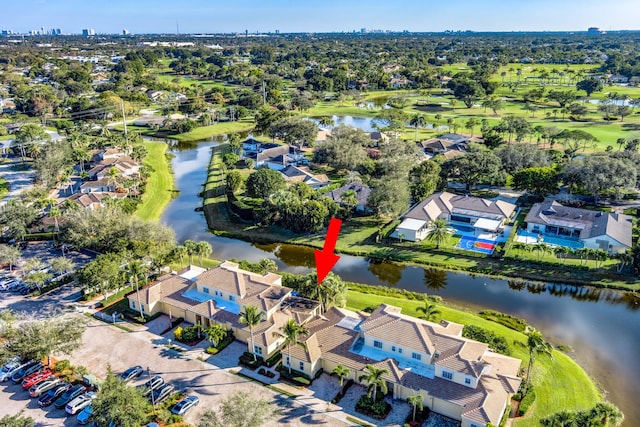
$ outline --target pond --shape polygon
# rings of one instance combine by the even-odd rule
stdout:
[[[570,345],[576,352],[572,355],[596,380],[608,392],[607,397],[622,409],[626,417],[625,426],[640,426],[640,409],[634,400],[640,393],[640,365],[636,357],[640,352],[640,330],[637,326],[640,315],[639,299],[635,294],[551,284],[534,285],[415,266],[404,266],[390,263],[372,264],[362,257],[342,256],[333,271],[345,280],[376,285],[384,285],[442,296],[447,302],[473,309],[489,308],[524,318],[545,334],[552,343]],[[281,271],[305,274],[315,266],[313,249],[284,244],[257,245],[238,240],[215,236],[208,231],[203,213],[194,211],[203,204],[198,195],[206,178],[211,146],[216,142],[204,142],[188,148],[174,147],[173,165],[179,196],[169,204],[160,220],[174,228],[178,239],[206,240],[211,243],[213,250],[212,259],[246,259],[255,262],[262,258],[275,259]]]

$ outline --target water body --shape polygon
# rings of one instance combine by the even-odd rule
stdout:
[[[575,349],[574,357],[608,393],[606,397],[622,409],[626,417],[625,426],[640,426],[640,409],[634,399],[640,395],[640,366],[636,356],[640,354],[640,329],[636,326],[640,317],[640,300],[633,295],[604,290],[594,290],[569,286],[521,284],[480,276],[386,263],[372,264],[359,257],[343,256],[333,270],[345,280],[376,285],[384,285],[441,296],[449,302],[472,309],[489,308],[524,318],[541,331],[552,343],[569,345]],[[185,148],[178,146],[172,148],[175,157],[172,162],[180,195],[169,204],[161,220],[174,228],[178,239],[206,240],[212,244],[213,252],[212,257],[218,259],[247,259],[255,262],[264,257],[275,260],[281,271],[305,274],[315,266],[312,249],[283,244],[257,245],[233,239],[218,237],[208,232],[204,215],[195,211],[203,202],[198,196],[206,177],[211,148],[216,142],[209,141]]]

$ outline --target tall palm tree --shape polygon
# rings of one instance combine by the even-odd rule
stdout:
[[[423,319],[428,321],[432,321],[439,315],[441,315],[441,311],[437,309],[437,305],[429,302],[426,298],[423,307],[418,307],[415,309],[423,314],[419,317]]]
[[[595,425],[608,426],[615,427],[620,425],[624,420],[624,414],[614,405],[608,402],[598,402],[590,412],[589,417],[592,422],[595,422]]]
[[[288,364],[289,374],[292,370],[291,363],[291,349],[292,345],[298,345],[305,349],[307,348],[306,343],[298,338],[302,335],[306,335],[310,332],[306,328],[296,323],[294,319],[289,319],[286,324],[279,328],[279,332],[274,332],[273,335],[279,337],[284,337],[285,340],[284,344],[288,350]]]
[[[205,256],[209,256],[212,252],[212,247],[208,242],[204,241],[201,241],[196,244],[196,252],[199,257],[200,263],[200,267],[204,266],[203,265],[203,257]]]
[[[146,271],[146,267],[138,260],[134,260],[128,263],[127,270],[127,275],[130,281],[135,285],[138,307],[139,312],[141,318],[144,318],[144,314],[141,303],[140,299],[139,286],[139,280],[144,277]]]
[[[184,241],[184,246],[189,257],[189,265],[193,265],[193,257],[197,252],[197,244],[195,241],[189,240]]]
[[[359,377],[359,381],[366,380],[368,385],[368,392],[372,398],[373,402],[376,402],[377,390],[379,386],[382,393],[387,393],[388,390],[386,382],[382,377],[384,374],[388,373],[388,370],[374,367],[374,366],[368,363],[365,367],[365,373]]]
[[[422,412],[423,408],[423,396],[420,394],[416,394],[407,397],[407,402],[412,405],[413,409],[412,417],[412,421],[415,422],[416,410],[418,407]]]
[[[257,307],[253,306],[245,306],[245,310],[240,314],[239,318],[239,322],[244,325],[248,326],[250,334],[251,346],[251,352],[254,357],[254,361],[256,361],[257,357],[255,353],[254,343],[253,328],[259,324],[262,320],[262,314]]]
[[[415,134],[414,141],[417,141],[418,128],[420,127],[424,127],[426,123],[425,117],[421,114],[418,113],[413,116],[412,117],[409,122],[410,125],[415,127]]]
[[[188,255],[186,246],[180,245],[175,248],[175,254],[179,257],[180,261],[180,265],[182,269],[183,267],[184,256]]]
[[[336,375],[338,377],[339,381],[339,385],[341,388],[343,387],[344,379],[349,375],[350,371],[349,369],[345,367],[340,364],[339,364],[333,369],[332,373]]]
[[[432,228],[427,235],[427,240],[436,242],[436,249],[440,249],[441,245],[446,242],[451,234],[451,232],[446,220],[439,218],[431,223]]]
[[[519,345],[524,346],[528,349],[529,357],[526,374],[525,385],[522,395],[525,397],[530,386],[530,376],[535,360],[538,355],[546,355],[552,358],[552,346],[544,340],[544,338],[540,332],[533,328],[529,328],[525,332],[527,339],[526,345],[518,341],[516,341]]]
[[[54,224],[55,224],[54,228],[54,232],[57,233],[59,232],[59,226],[58,219],[62,214],[61,210],[56,206],[52,206],[49,211],[49,217],[53,219],[54,219]]]

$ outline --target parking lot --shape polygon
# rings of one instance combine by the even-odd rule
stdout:
[[[281,396],[276,396],[268,389],[228,372],[225,368],[235,364],[233,359],[246,348],[237,342],[220,354],[220,365],[228,365],[220,367],[191,358],[191,355],[167,349],[163,344],[163,339],[148,332],[126,332],[96,320],[92,320],[83,337],[83,346],[69,358],[74,365],[83,365],[93,374],[100,378],[105,376],[109,364],[117,374],[134,365],[140,365],[145,368],[149,367],[150,375],[160,375],[178,390],[197,395],[200,399],[200,405],[186,414],[185,420],[194,424],[200,413],[207,409],[216,409],[221,401],[237,390],[249,391],[258,397],[267,399],[279,404],[279,412],[267,425],[276,427],[280,425],[299,426],[312,424],[328,426],[345,425],[328,414],[316,413],[300,403]],[[37,426],[71,426],[76,425],[75,417],[67,418],[64,411],[53,408],[39,409],[36,399],[31,400],[21,386],[5,382],[0,384],[0,417],[7,414],[15,414],[24,408],[25,414],[34,418]],[[149,378],[145,372],[133,385],[141,384]]]

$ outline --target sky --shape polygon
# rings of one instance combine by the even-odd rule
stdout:
[[[41,29],[61,28],[62,33],[80,33],[82,29],[93,28],[98,33],[119,33],[126,28],[133,34],[156,33],[193,33],[265,32],[348,32],[359,29],[423,32],[452,30],[493,31],[583,31],[590,27],[598,27],[604,30],[619,30],[640,29],[640,1],[636,0],[383,0],[191,0],[0,0],[0,28],[20,32]]]

